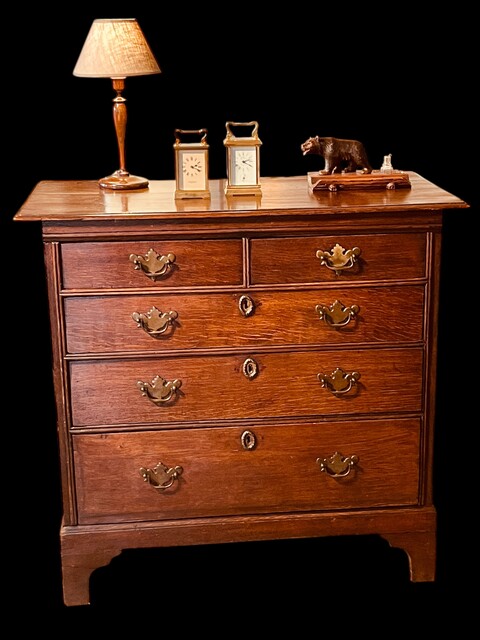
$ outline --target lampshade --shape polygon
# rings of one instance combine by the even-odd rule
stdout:
[[[122,78],[160,73],[161,71],[136,19],[95,19],[92,24],[74,69],[73,75],[83,77],[97,77]]]

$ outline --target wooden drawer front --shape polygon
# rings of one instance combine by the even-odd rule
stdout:
[[[248,294],[254,308],[254,314],[245,316],[241,312],[243,294],[158,294],[154,296],[122,296],[74,297],[64,299],[68,353],[94,353],[243,346],[266,346],[290,344],[330,344],[402,342],[422,341],[423,331],[424,288],[420,285],[404,287],[333,289],[290,292],[256,292]]]
[[[419,412],[422,407],[422,348],[336,351],[307,351],[295,353],[247,353],[240,355],[137,359],[133,360],[75,361],[70,363],[73,426],[137,424],[160,424],[171,426],[182,421],[224,420],[239,418],[253,419],[263,417],[380,413],[387,412]],[[171,399],[157,404],[144,395],[136,382],[151,387],[157,375],[169,385],[178,380],[182,383],[177,392],[170,390]],[[359,373],[360,377],[349,392],[336,395],[320,382],[318,374],[334,378],[336,369],[342,369],[341,377]],[[246,376],[256,370],[257,374],[253,379]],[[159,397],[161,385],[155,385]],[[150,387],[146,392],[155,394]]]
[[[413,505],[417,504],[419,488],[419,441],[420,425],[418,419],[398,419],[310,424],[291,424],[279,426],[255,426],[250,430],[249,441],[256,443],[252,450],[242,447],[243,428],[236,427],[154,431],[139,433],[86,434],[74,436],[75,476],[79,523],[86,524],[247,514],[267,512],[271,513]],[[140,469],[153,471],[160,462],[169,470],[182,467],[176,480],[170,479],[171,487],[162,490],[143,480]],[[320,461],[329,459],[337,452],[358,462],[340,471],[349,475],[335,478],[320,469]],[[152,473],[154,483],[160,481]]]
[[[251,272],[251,284],[300,283],[359,280],[424,278],[426,273],[426,234],[379,234],[360,236],[305,237],[252,239],[250,246]],[[337,273],[332,269],[322,265],[316,254],[319,250],[333,255],[332,251],[337,244],[343,249],[342,254],[357,248],[361,250],[351,268],[342,269]]]
[[[243,252],[241,240],[236,240],[158,241],[79,243],[66,243],[61,245],[63,289],[71,289],[156,288],[191,286],[241,285],[243,281]],[[150,249],[160,256],[175,255],[172,268],[166,269],[165,275],[153,280],[141,269],[136,269],[130,255],[146,257]],[[149,273],[154,273],[156,268],[152,266]]]

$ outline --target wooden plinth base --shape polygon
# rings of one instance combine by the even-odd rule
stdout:
[[[67,606],[90,604],[89,586],[91,573],[96,569],[106,565],[116,556],[126,549],[163,547],[296,538],[313,538],[325,536],[378,534],[392,546],[403,549],[408,555],[411,581],[428,582],[435,580],[436,558],[436,512],[433,506],[402,509],[383,509],[372,511],[321,513],[305,513],[271,516],[244,516],[112,525],[61,526],[61,545],[64,601]]]
[[[348,190],[392,189],[401,188],[411,188],[409,177],[406,172],[393,170],[391,173],[385,173],[378,171],[374,171],[370,174],[354,173],[345,173],[323,174],[316,172],[310,172],[307,174],[308,184],[310,192]]]

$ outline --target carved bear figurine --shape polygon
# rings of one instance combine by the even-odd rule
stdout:
[[[372,172],[372,168],[368,160],[366,152],[362,143],[356,140],[342,139],[331,137],[322,137],[317,136],[308,138],[305,142],[301,144],[301,148],[303,155],[314,154],[322,156],[325,162],[324,168],[318,172],[321,174],[331,174],[337,172],[347,173],[359,170],[363,173],[367,174]]]

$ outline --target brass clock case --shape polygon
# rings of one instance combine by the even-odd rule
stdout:
[[[176,184],[175,195],[175,199],[198,198],[202,198],[206,199],[210,198],[209,179],[209,146],[207,142],[207,129],[191,130],[175,129],[175,142],[173,146],[175,158],[175,178]],[[200,140],[194,141],[182,141],[182,136],[200,136]]]
[[[252,121],[243,123],[226,121],[226,137],[223,142],[226,149],[226,166],[227,178],[225,190],[225,195],[261,195],[260,172],[260,148],[262,143],[258,136],[258,122]],[[250,136],[238,136],[233,133],[232,128],[247,127],[253,128]]]

